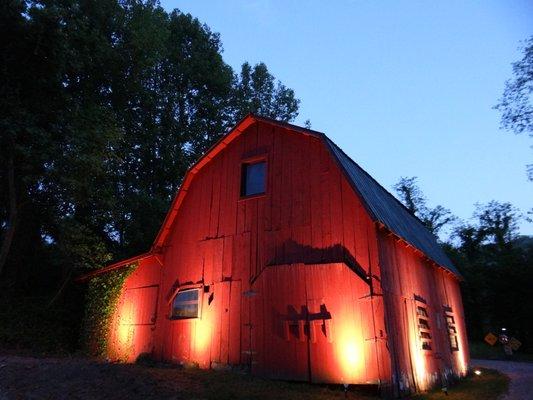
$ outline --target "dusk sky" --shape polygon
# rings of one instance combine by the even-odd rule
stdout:
[[[166,10],[177,8],[196,17],[222,36],[225,60],[237,71],[245,60],[251,63],[265,62],[273,75],[294,90],[301,100],[300,115],[294,123],[302,125],[309,118],[313,129],[324,132],[349,155],[390,191],[401,176],[416,176],[431,205],[441,204],[463,219],[470,218],[476,202],[485,203],[493,199],[510,202],[525,212],[533,206],[533,182],[527,182],[526,164],[533,163],[533,140],[525,135],[518,136],[499,129],[499,112],[492,109],[502,94],[505,80],[512,77],[511,63],[521,58],[520,42],[533,34],[533,1],[420,2],[410,1],[233,1],[165,1],[161,3]],[[533,223],[522,222],[522,234],[533,235]]]

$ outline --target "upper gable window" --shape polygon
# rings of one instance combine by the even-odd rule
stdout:
[[[182,319],[199,318],[199,297],[200,289],[196,288],[194,289],[181,290],[177,293],[174,299],[172,304],[171,319]]]
[[[261,194],[265,193],[266,189],[266,161],[258,161],[260,162],[246,163],[242,164],[241,181],[241,196],[243,197]]]

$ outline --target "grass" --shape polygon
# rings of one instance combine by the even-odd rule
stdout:
[[[6,356],[0,377],[0,386],[8,388],[15,393],[25,393],[25,398],[62,398],[66,392],[79,399],[89,400],[95,398],[127,398],[131,400],[188,399],[219,400],[270,400],[338,400],[342,399],[363,400],[379,400],[375,388],[351,386],[346,396],[341,385],[317,385],[261,379],[236,370],[232,371],[217,371],[192,368],[181,368],[168,364],[144,361],[138,364],[120,364],[96,362],[83,358],[68,358],[60,359],[10,358]],[[448,396],[438,390],[410,397],[408,399],[425,400],[494,400],[507,391],[509,380],[507,376],[493,370],[483,369],[481,376],[473,375],[459,381],[457,385],[450,387]]]
[[[204,399],[237,399],[243,399],[316,400],[350,399],[357,400],[375,400],[379,399],[377,392],[365,387],[350,386],[346,398],[341,385],[323,385],[267,380],[236,372],[209,371],[191,368],[174,372],[189,382],[198,382],[202,388],[195,393]],[[491,369],[478,369],[482,372],[479,376],[472,373],[449,388],[447,396],[440,388],[426,393],[415,395],[408,398],[414,400],[495,400],[502,394],[507,392],[510,380],[506,375]],[[186,389],[182,392],[186,396],[194,394]],[[152,371],[159,371],[155,367]],[[182,385],[183,389],[189,385]]]
[[[506,375],[495,370],[489,369],[477,368],[481,371],[481,375],[471,374],[457,384],[449,388],[448,392],[448,396],[440,389],[436,389],[427,393],[414,396],[412,400],[490,400],[496,400],[503,394],[507,392],[510,380]]]
[[[236,399],[246,399],[307,400],[331,400],[336,399],[379,400],[376,394],[364,388],[351,386],[346,396],[341,385],[313,385],[304,383],[277,381],[255,378],[248,375],[241,375],[237,373],[231,373],[195,370],[185,372],[195,376],[198,380],[202,382],[202,398],[209,399],[231,400]]]
[[[502,346],[500,345],[491,346],[484,342],[470,342],[469,346],[471,358],[476,359],[498,360],[513,361],[529,362],[533,362],[533,354],[529,353],[524,353],[520,349],[512,355],[507,355],[505,354]]]

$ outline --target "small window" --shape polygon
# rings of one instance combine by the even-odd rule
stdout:
[[[416,311],[416,319],[418,322],[418,331],[422,349],[430,351],[432,350],[432,343],[431,328],[429,322],[429,315],[426,301],[422,297],[415,294],[414,296]]]
[[[425,317],[427,318],[428,316],[425,308],[420,306],[418,306],[417,309],[417,314],[420,316]]]
[[[445,312],[444,316],[448,330],[448,334],[450,346],[450,350],[453,352],[459,350],[459,345],[458,343],[456,322],[453,313],[453,309],[449,306],[443,306]]]
[[[261,162],[250,163],[246,163],[242,165],[241,179],[241,196],[245,197],[248,196],[256,195],[265,193],[266,169],[266,161],[259,161]]]
[[[176,295],[173,301],[172,306],[171,319],[183,319],[198,318],[199,314],[199,289],[186,289],[188,290],[179,291]]]
[[[419,321],[419,328],[421,329],[430,330],[430,327],[428,321],[424,319],[420,318]]]

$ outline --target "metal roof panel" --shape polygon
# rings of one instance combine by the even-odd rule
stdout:
[[[389,192],[383,187],[325,135],[323,136],[328,148],[343,170],[355,190],[359,193],[374,219],[380,222],[391,231],[422,252],[429,258],[456,276],[461,277],[458,271],[444,252],[437,239],[424,225],[419,219],[415,216]]]

